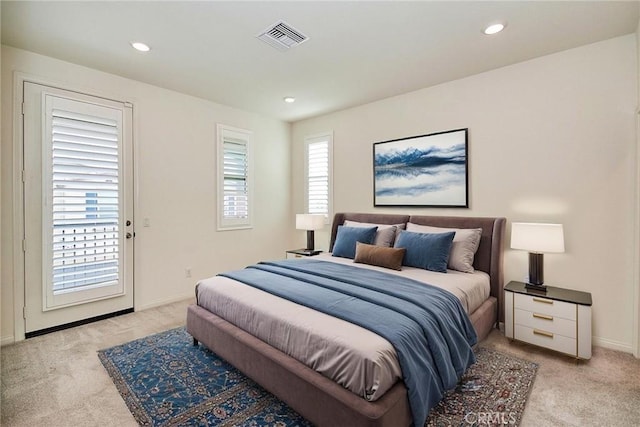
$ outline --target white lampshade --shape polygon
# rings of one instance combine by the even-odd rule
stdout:
[[[296,214],[296,229],[303,230],[319,230],[324,228],[324,223],[325,219],[324,215],[318,214]]]
[[[565,251],[564,245],[563,224],[527,223],[513,223],[511,230],[511,248],[516,249],[525,250],[534,253],[561,253]]]

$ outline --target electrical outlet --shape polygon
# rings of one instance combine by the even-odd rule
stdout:
[[[191,269],[192,268],[188,267],[186,268],[185,269],[185,277],[187,278],[191,278],[192,274],[191,273]]]

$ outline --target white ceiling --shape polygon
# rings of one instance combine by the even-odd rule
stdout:
[[[522,1],[496,2],[472,1],[375,2],[365,1],[337,2],[314,1],[282,2],[99,1],[83,2],[15,2],[2,0],[2,43],[250,111],[289,121],[294,121],[404,93],[581,45],[636,32],[639,16],[639,1],[536,2]],[[311,39],[283,53],[254,37],[279,20],[284,20]],[[507,28],[496,36],[486,36],[480,32],[486,25],[496,21],[507,21]],[[129,41],[143,41],[153,48],[144,55],[132,49]],[[297,100],[293,105],[282,102],[284,96],[294,96]]]

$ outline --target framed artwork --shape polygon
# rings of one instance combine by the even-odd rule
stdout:
[[[374,192],[374,206],[451,207],[468,208],[468,128],[461,129],[374,143],[373,148]]]

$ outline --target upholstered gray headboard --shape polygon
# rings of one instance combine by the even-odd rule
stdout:
[[[500,217],[465,217],[408,215],[373,213],[336,213],[332,225],[330,245],[331,251],[336,237],[338,226],[343,224],[347,220],[379,224],[397,224],[411,222],[416,224],[450,228],[482,228],[482,234],[479,246],[474,259],[474,268],[489,274],[491,286],[491,295],[497,298],[499,303],[499,319],[504,320],[503,297],[504,276],[503,267],[504,241],[506,218]]]

